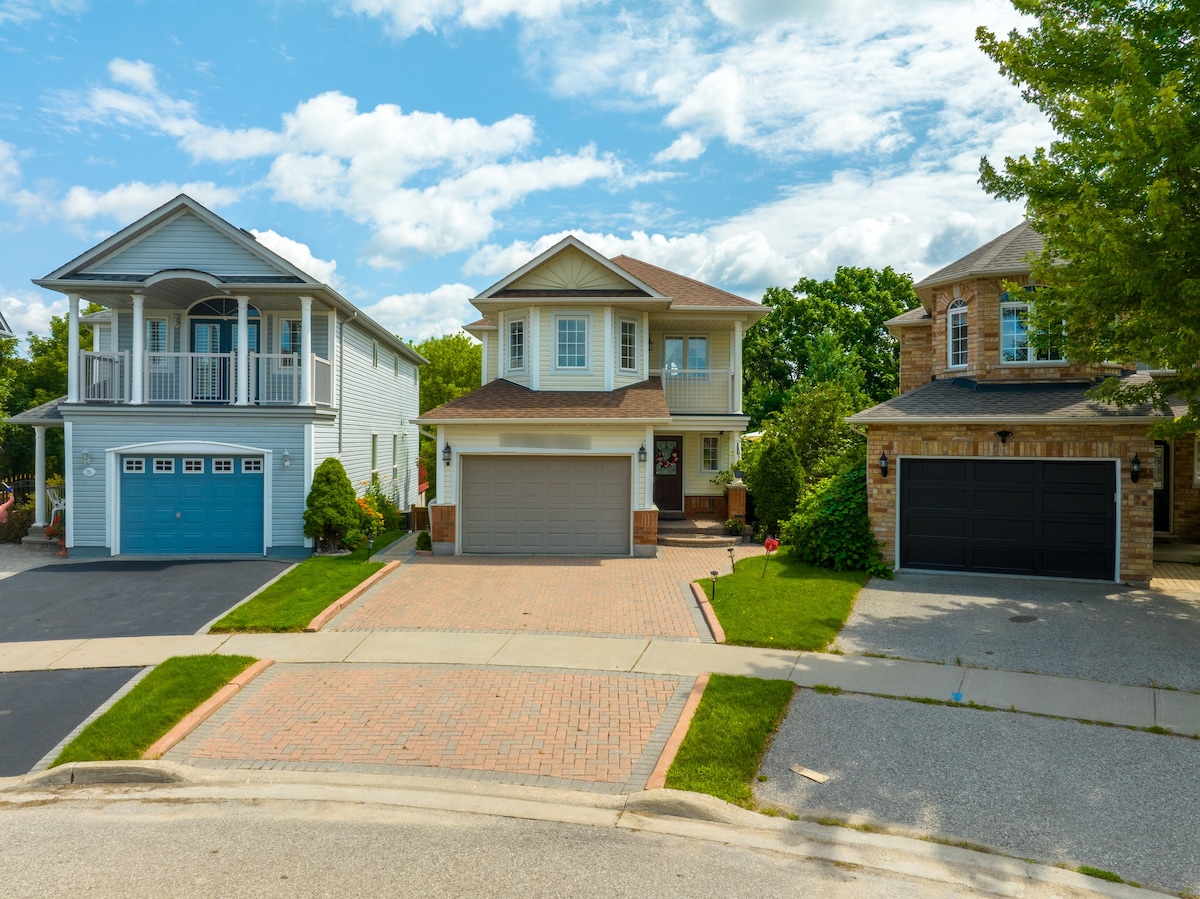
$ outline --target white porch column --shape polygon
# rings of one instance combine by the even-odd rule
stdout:
[[[533,390],[540,390],[540,360],[541,356],[540,335],[540,307],[534,306],[529,308],[529,332],[526,344],[526,354],[528,359],[529,373],[529,387]]]
[[[133,307],[132,357],[131,364],[132,373],[131,386],[131,404],[144,404],[145,343],[144,296],[139,294],[135,294],[131,296]]]
[[[249,401],[249,357],[248,334],[248,296],[237,296],[238,309],[237,324],[236,382],[237,387],[235,405],[247,405]]]
[[[312,316],[312,296],[300,296],[302,317],[301,322],[301,371],[300,404],[306,406],[313,406],[313,387],[314,367],[312,363],[312,345],[311,338]]]
[[[45,427],[35,426],[35,516],[34,527],[44,527],[48,524],[46,518],[46,492]]]
[[[604,338],[603,382],[605,391],[611,391],[614,387],[615,352],[614,345],[614,319],[612,306],[606,306],[604,314]]]
[[[75,294],[68,294],[68,371],[67,402],[79,402],[80,379],[79,295]]]
[[[731,348],[731,365],[734,380],[732,387],[733,407],[730,412],[742,415],[743,409],[743,399],[742,392],[743,388],[742,365],[743,323],[739,320],[734,322],[733,344]]]

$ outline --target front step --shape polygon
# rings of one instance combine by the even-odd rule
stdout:
[[[680,547],[728,547],[742,544],[742,537],[733,535],[719,535],[696,532],[688,533],[660,534],[657,540],[658,545]]]

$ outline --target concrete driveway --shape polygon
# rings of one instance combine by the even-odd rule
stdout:
[[[872,653],[909,659],[1041,673],[1144,686],[1155,685],[1200,692],[1200,594],[1128,588],[1112,584],[1047,579],[971,576],[901,572],[891,581],[872,579],[861,592],[848,622],[836,641],[842,652],[857,654]]]
[[[288,567],[289,563],[265,559],[229,561],[131,561],[113,560],[59,563],[20,571],[0,581],[0,642],[10,642],[128,636],[192,634]]]

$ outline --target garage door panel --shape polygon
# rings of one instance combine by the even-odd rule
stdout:
[[[973,460],[968,466],[961,460],[899,460],[900,515],[900,565],[904,567],[1112,579],[1116,571],[1116,466],[1108,462],[1068,462],[1037,460]]]
[[[550,554],[628,554],[630,547],[630,467],[629,459],[609,457],[467,455],[462,460],[461,532],[464,552]]]

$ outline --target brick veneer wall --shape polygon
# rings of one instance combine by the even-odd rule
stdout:
[[[1179,539],[1191,542],[1200,541],[1200,490],[1194,486],[1194,470],[1196,446],[1197,442],[1195,438],[1182,438],[1175,441],[1172,446],[1173,514],[1172,531]]]
[[[658,510],[653,508],[648,510],[634,510],[633,515],[633,541],[635,545],[656,545],[658,538]]]
[[[686,519],[717,520],[723,521],[728,518],[726,497],[719,495],[700,495],[696,496],[684,496],[684,515]]]
[[[1069,459],[1120,458],[1120,576],[1122,581],[1144,585],[1150,581],[1153,561],[1153,477],[1148,475],[1146,460],[1153,460],[1153,440],[1146,435],[1146,424],[1115,426],[1013,425],[1014,436],[1003,446],[993,434],[999,425],[971,425],[950,423],[943,425],[871,425],[868,435],[867,459],[876,461],[884,451],[892,463],[887,479],[881,477],[877,464],[868,464],[868,511],[873,531],[882,544],[883,558],[890,563],[895,559],[897,458],[903,456],[1006,458],[1060,458]],[[1136,452],[1143,461],[1143,474],[1137,485],[1129,481],[1129,462]]]
[[[930,324],[910,325],[895,329],[900,341],[900,383],[899,392],[904,393],[929,382],[934,369],[932,336]]]
[[[455,540],[456,522],[456,506],[435,504],[428,507],[430,516],[431,538],[433,543],[448,543],[453,544]]]

